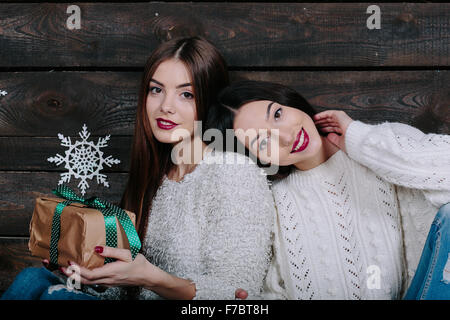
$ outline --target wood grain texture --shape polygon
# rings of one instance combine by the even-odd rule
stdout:
[[[59,174],[64,168],[48,162],[46,158],[65,152],[57,136],[59,132],[76,140],[83,124],[87,125],[93,142],[100,136],[112,135],[104,154],[121,160],[120,164],[102,170],[107,173],[110,189],[91,181],[86,197],[96,195],[115,204],[119,202],[126,183],[138,92],[144,64],[158,43],[180,36],[203,35],[219,48],[231,68],[231,79],[243,78],[278,82],[293,87],[306,97],[317,110],[344,109],[352,118],[371,123],[396,121],[412,125],[426,132],[450,134],[450,72],[438,69],[450,66],[450,3],[381,3],[381,30],[369,30],[366,26],[368,3],[257,3],[201,2],[77,3],[81,10],[81,30],[70,30],[66,27],[68,3],[17,3],[0,4],[0,69],[0,89],[9,93],[0,99],[0,294],[23,268],[41,265],[40,259],[30,256],[28,249],[28,228],[36,197],[50,195],[60,179]],[[73,179],[68,185],[75,189],[79,181]],[[417,66],[429,70],[413,71]]]
[[[224,55],[230,66],[314,66],[318,67],[337,66],[363,67],[368,66],[448,66],[450,62],[450,4],[440,3],[379,3],[382,15],[381,30],[369,30],[366,25],[368,3],[189,3],[78,3],[81,10],[81,30],[69,30],[66,26],[68,4],[46,3],[19,4],[15,3],[1,4],[0,10],[0,67],[18,66],[71,67],[84,66],[107,67],[142,67],[150,52],[162,41],[179,36],[201,35],[213,42]]]
[[[133,134],[138,91],[141,73],[137,72],[27,72],[11,73],[0,73],[0,87],[9,92],[6,96],[0,98],[0,136],[17,137],[57,137],[58,133],[77,137],[84,122],[93,136],[101,136],[109,134],[129,136]],[[268,72],[254,71],[235,71],[230,73],[233,80],[245,78],[278,82],[295,88],[309,100],[318,110],[333,109],[343,109],[356,119],[372,123],[382,121],[398,121],[413,125],[428,132],[450,133],[450,71],[272,71]],[[26,142],[16,138],[15,143],[0,140],[0,146],[14,152],[14,148],[26,148]],[[50,155],[61,149],[50,152],[50,144],[56,147],[56,142],[48,140],[45,144]],[[119,146],[122,160],[127,146]],[[3,166],[16,161],[10,158]],[[128,144],[126,138],[116,141]],[[115,138],[111,138],[111,143],[116,144]],[[32,161],[42,161],[43,157]],[[33,168],[33,164],[23,164]]]
[[[59,138],[45,137],[0,137],[0,170],[11,171],[67,171],[64,167],[64,163],[59,166],[46,160],[50,157],[54,157],[58,154],[64,157],[67,147],[61,146]],[[109,167],[105,164],[101,171],[105,173],[116,172],[127,172],[129,169],[129,164],[132,140],[132,136],[115,136],[108,141],[108,146],[99,149],[103,154],[103,158],[110,157],[121,160],[119,164],[114,164]],[[96,143],[100,137],[90,136],[88,140]],[[70,137],[72,142],[81,141],[80,136]]]
[[[28,238],[18,238],[0,237],[0,295],[7,289],[14,279],[16,275],[26,267],[42,267],[41,258],[31,256],[28,247]]]
[[[58,133],[77,137],[84,123],[88,126],[88,131],[93,135],[113,134],[118,135],[132,135],[141,74],[136,72],[6,72],[0,74],[0,87],[9,93],[5,96],[0,98],[0,136],[51,136],[56,137]]]
[[[254,72],[240,73],[238,78],[279,82],[294,88],[304,96],[317,111],[331,109],[344,110],[354,119],[374,124],[386,121],[399,122],[411,125],[427,133],[437,133],[450,134],[450,71],[351,71],[345,72],[337,71],[335,72]]]
[[[57,187],[60,175],[56,172],[0,172],[0,204],[0,236],[29,236],[29,223],[31,219],[34,207],[34,202],[35,198],[43,196],[52,196],[51,190]],[[107,179],[110,186],[109,188],[97,184],[96,180],[88,180],[90,187],[87,191],[85,197],[97,196],[113,203],[118,204],[120,200],[127,181],[127,173],[109,173]],[[77,188],[78,180],[72,179],[67,185],[75,190],[79,193]]]

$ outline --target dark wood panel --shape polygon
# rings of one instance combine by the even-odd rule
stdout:
[[[59,174],[55,172],[0,172],[0,204],[0,236],[29,236],[29,224],[33,211],[35,198],[42,196],[52,195],[51,190],[57,187],[59,179]],[[113,203],[119,203],[127,180],[127,173],[110,173],[106,175],[109,183],[109,188],[97,184],[96,179],[88,180],[90,187],[87,191],[85,197],[96,196]],[[67,185],[73,188],[79,194],[81,193],[77,187],[79,180],[72,179]]]
[[[14,238],[0,237],[0,294],[6,290],[13,281],[16,275],[26,267],[42,267],[41,259],[30,255],[28,248],[28,238]]]
[[[77,137],[84,123],[92,135],[104,135],[108,134],[125,135],[132,135],[141,74],[137,72],[22,72],[18,73],[6,72],[0,74],[0,90],[7,90],[7,95],[0,98],[0,135],[41,136],[51,136],[56,137],[58,133]]]
[[[36,3],[18,4],[8,4],[0,5],[0,66],[56,66],[119,66],[143,66],[150,52],[163,40],[179,36],[201,35],[211,40],[224,55],[230,66],[448,66],[450,62],[450,4],[440,3],[415,3],[379,4],[381,11],[381,30],[369,30],[366,25],[368,3],[125,3],[78,3],[81,10],[81,30],[68,30],[65,23],[70,15],[65,12],[69,4]]]
[[[442,71],[374,71],[370,72],[362,71],[355,71],[343,72],[337,71],[335,72],[286,72],[282,73],[268,72],[248,72],[239,74],[239,78],[279,82],[294,88],[304,96],[317,111],[332,109],[344,110],[354,119],[370,123],[380,123],[386,121],[406,123],[428,133],[437,133],[450,134],[450,72]]]
[[[0,137],[0,170],[29,171],[27,170],[38,171],[67,171],[64,167],[64,163],[57,166],[56,163],[47,161],[48,157],[54,157],[58,154],[65,158],[65,153],[68,148],[60,145],[61,141],[57,138],[41,137]],[[113,172],[124,172],[129,170],[129,159],[131,150],[132,136],[112,136],[108,142],[108,146],[103,148],[99,148],[99,152],[103,152],[103,159],[109,157],[120,160],[120,164],[112,164],[110,168],[105,164],[102,171],[106,173]],[[99,138],[104,138],[91,136],[88,140],[95,144],[97,143]],[[76,141],[82,141],[80,136],[71,137],[72,144]]]
[[[115,141],[114,135],[132,135],[133,131],[140,73],[116,72],[49,72],[11,73],[0,73],[0,87],[9,92],[6,96],[0,98],[0,136],[44,136],[56,138],[58,134],[77,136],[83,123],[87,124],[89,132],[93,135],[103,136],[109,134],[113,135],[111,144]],[[450,133],[449,107],[450,103],[450,71],[318,71],[254,72],[240,71],[230,73],[233,79],[247,78],[279,82],[293,87],[305,96],[318,110],[333,109],[343,109],[356,119],[369,122],[390,121],[398,121],[413,125],[427,132]],[[48,145],[50,154],[57,152],[59,148],[52,150]],[[17,148],[21,148],[25,143],[18,143]],[[120,145],[121,151],[126,148]]]

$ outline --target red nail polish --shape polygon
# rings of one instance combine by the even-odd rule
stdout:
[[[95,248],[95,252],[98,253],[102,253],[103,251],[103,247],[99,246],[96,246]]]
[[[73,264],[69,261],[68,260],[68,265],[71,266]]]

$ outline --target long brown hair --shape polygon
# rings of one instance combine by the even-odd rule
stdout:
[[[148,119],[146,104],[150,81],[158,66],[163,62],[170,59],[176,59],[184,63],[190,73],[197,113],[197,121],[205,121],[208,108],[215,100],[219,91],[229,84],[229,80],[226,62],[217,49],[205,39],[197,36],[196,37],[173,39],[159,45],[150,56],[146,62],[139,92],[128,181],[122,197],[121,206],[126,209],[135,213],[137,229],[140,239],[144,239],[147,230],[148,218],[153,199],[162,182],[164,175],[169,173],[173,166],[170,155],[172,145],[158,142],[153,135]]]

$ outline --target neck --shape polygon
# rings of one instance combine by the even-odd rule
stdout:
[[[325,162],[340,149],[329,141],[326,137],[320,136],[322,143],[318,153],[311,158],[305,160],[293,165],[300,170],[304,171],[312,169],[316,167]]]
[[[193,171],[201,160],[203,159],[204,152],[207,146],[201,139],[200,137],[194,137],[193,139],[189,139],[189,141],[182,141],[175,145],[171,153],[171,157],[172,161],[175,165],[169,173],[168,176],[169,179],[178,181],[182,180],[185,175]]]

